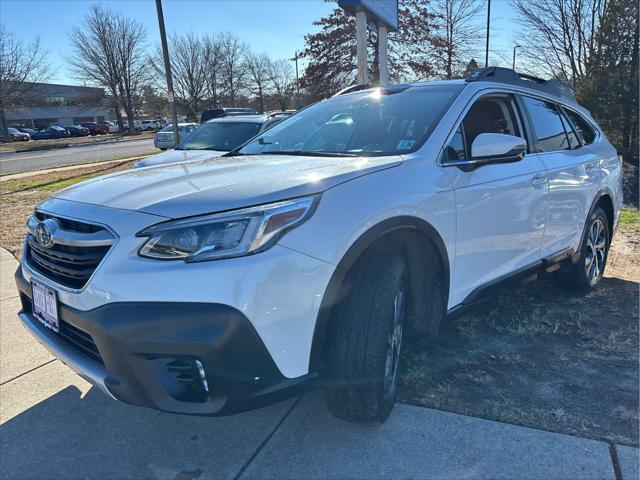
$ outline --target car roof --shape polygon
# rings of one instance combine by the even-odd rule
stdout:
[[[207,121],[206,123],[256,123],[261,124],[265,122],[268,117],[267,115],[253,114],[249,114],[247,115],[234,115],[218,117]]]
[[[583,109],[576,100],[568,86],[554,79],[546,80],[519,73],[511,69],[496,67],[484,67],[476,70],[465,79],[424,81],[390,85],[386,88],[395,89],[441,85],[457,85],[478,90],[485,88],[505,88],[514,90],[519,92],[542,96],[556,102],[562,103]],[[339,92],[335,96],[373,89],[378,87],[366,85],[349,87]]]

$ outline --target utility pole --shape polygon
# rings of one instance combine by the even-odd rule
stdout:
[[[294,57],[293,59],[295,62],[296,82],[296,87],[297,93],[299,96],[299,69],[298,64],[299,54],[297,51],[294,53]]]
[[[180,141],[176,109],[175,106],[175,99],[173,87],[170,60],[168,49],[162,5],[161,0],[156,0],[157,13],[163,54],[167,86],[167,97],[169,102],[173,128],[174,140],[174,146],[177,146]]]
[[[515,45],[513,48],[513,54],[512,69],[515,70],[516,60],[516,49],[520,47],[520,45]]]
[[[488,0],[487,22],[486,33],[486,42],[485,63],[485,67],[488,67],[489,53],[489,39],[490,27],[491,5],[491,0]]]

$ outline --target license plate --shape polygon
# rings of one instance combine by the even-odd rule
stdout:
[[[35,282],[32,282],[32,292],[33,314],[45,327],[49,328],[59,334],[59,324],[57,304],[57,296],[55,291],[45,286]]]

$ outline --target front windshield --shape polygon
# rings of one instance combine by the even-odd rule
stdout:
[[[239,150],[239,154],[309,154],[320,155],[375,156],[405,154],[417,150],[424,142],[444,112],[463,86],[449,84],[406,87],[381,88],[343,95],[320,102],[284,120],[254,139]]]
[[[230,151],[238,147],[257,134],[260,129],[261,124],[256,122],[214,122],[203,124],[178,146],[178,150],[207,150]]]

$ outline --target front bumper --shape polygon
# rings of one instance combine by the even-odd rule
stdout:
[[[252,324],[241,312],[229,306],[210,303],[154,302],[128,302],[107,304],[88,311],[81,311],[64,304],[59,305],[61,332],[70,331],[69,337],[49,331],[31,314],[31,287],[19,267],[15,276],[23,307],[19,316],[26,328],[51,352],[74,371],[111,397],[127,403],[149,407],[175,413],[206,415],[225,415],[261,406],[290,396],[313,384],[315,373],[289,379],[283,376]],[[183,368],[197,360],[203,368],[205,384],[199,372]],[[88,355],[88,349],[98,353]]]

